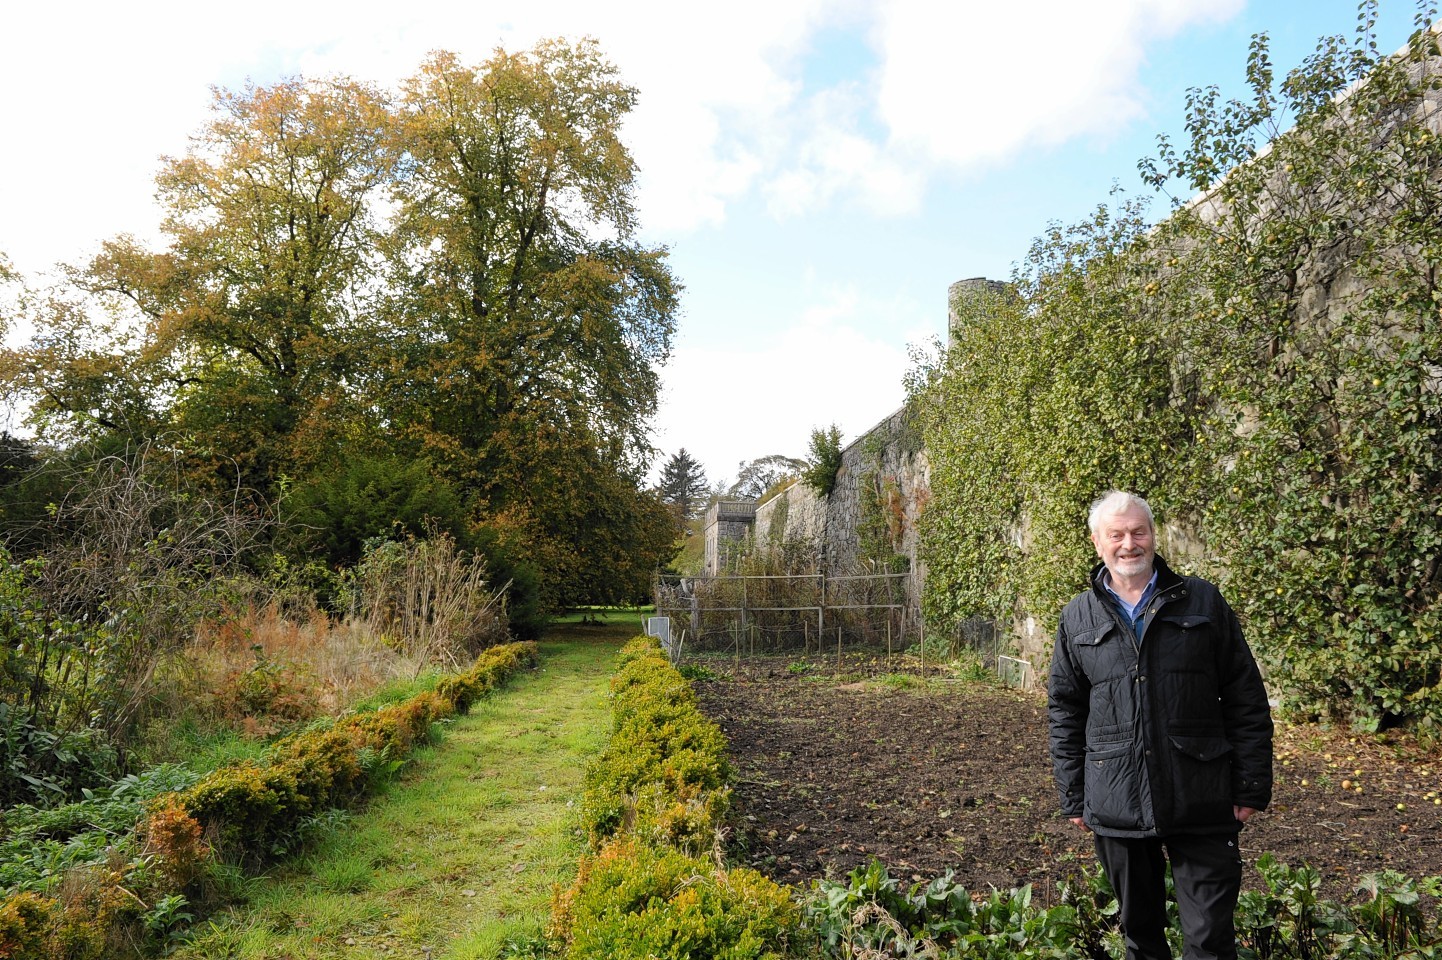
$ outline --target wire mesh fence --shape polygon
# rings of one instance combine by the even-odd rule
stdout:
[[[656,585],[656,615],[670,617],[672,635],[686,653],[730,653],[740,656],[854,651],[860,649],[892,652],[903,650],[921,639],[921,630],[915,610],[913,576],[908,573],[864,573],[841,575],[810,573],[773,575],[728,575],[660,578]]]
[[[859,653],[917,653],[923,665],[966,658],[985,666],[1009,686],[1028,688],[1037,682],[1031,663],[1016,658],[1012,642],[995,622],[981,618],[968,619],[949,629],[926,631],[919,614],[915,579],[911,573],[865,573],[841,575],[807,574],[669,576],[658,579],[655,588],[656,616],[668,619],[669,651],[675,660],[686,656],[723,655],[742,657],[788,655],[841,656]]]

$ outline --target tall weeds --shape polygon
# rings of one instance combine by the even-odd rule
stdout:
[[[450,536],[438,532],[425,539],[410,538],[371,544],[350,578],[350,616],[420,665],[436,662],[458,667],[484,648],[507,640],[503,601],[506,585],[494,589],[487,581],[485,568],[480,558],[459,551]]]
[[[177,456],[148,445],[128,455],[104,458],[88,470],[53,513],[57,536],[42,561],[32,565],[27,584],[38,607],[32,638],[36,675],[65,680],[37,688],[51,692],[51,702],[30,701],[32,716],[66,731],[90,724],[123,750],[151,702],[156,671],[189,643],[200,620],[216,614],[224,603],[226,585],[240,572],[242,559],[257,547],[271,522],[266,508],[242,489],[232,490],[228,498],[207,496],[190,482]],[[52,628],[60,622],[74,627],[63,632]]]

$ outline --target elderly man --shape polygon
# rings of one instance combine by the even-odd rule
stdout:
[[[1097,854],[1117,895],[1129,960],[1171,960],[1166,934],[1165,863],[1171,861],[1187,959],[1236,958],[1234,912],[1243,872],[1237,837],[1246,820],[1269,803],[1272,784],[1272,721],[1261,677],[1233,612],[1211,582],[1175,574],[1155,552],[1155,525],[1149,505],[1132,494],[1113,490],[1092,504],[1089,521],[1092,540],[1101,561],[1091,572],[1090,588],[1063,609],[1056,639],[1049,684],[1050,743],[1063,814],[1078,827],[1094,833]]]

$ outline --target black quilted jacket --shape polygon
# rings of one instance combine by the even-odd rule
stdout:
[[[1054,650],[1049,686],[1050,744],[1063,815],[1081,817],[1098,834],[1126,837],[1236,831],[1233,804],[1261,809],[1269,803],[1272,789],[1272,720],[1261,677],[1234,615],[1214,585],[1200,578],[1178,576],[1157,556],[1158,583],[1139,639],[1101,585],[1101,564],[1091,572],[1092,589],[1070,601],[1062,614]]]

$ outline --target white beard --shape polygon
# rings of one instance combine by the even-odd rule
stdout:
[[[1151,571],[1153,565],[1151,557],[1143,556],[1138,558],[1122,559],[1118,558],[1115,562],[1115,575],[1126,577],[1134,577]]]

